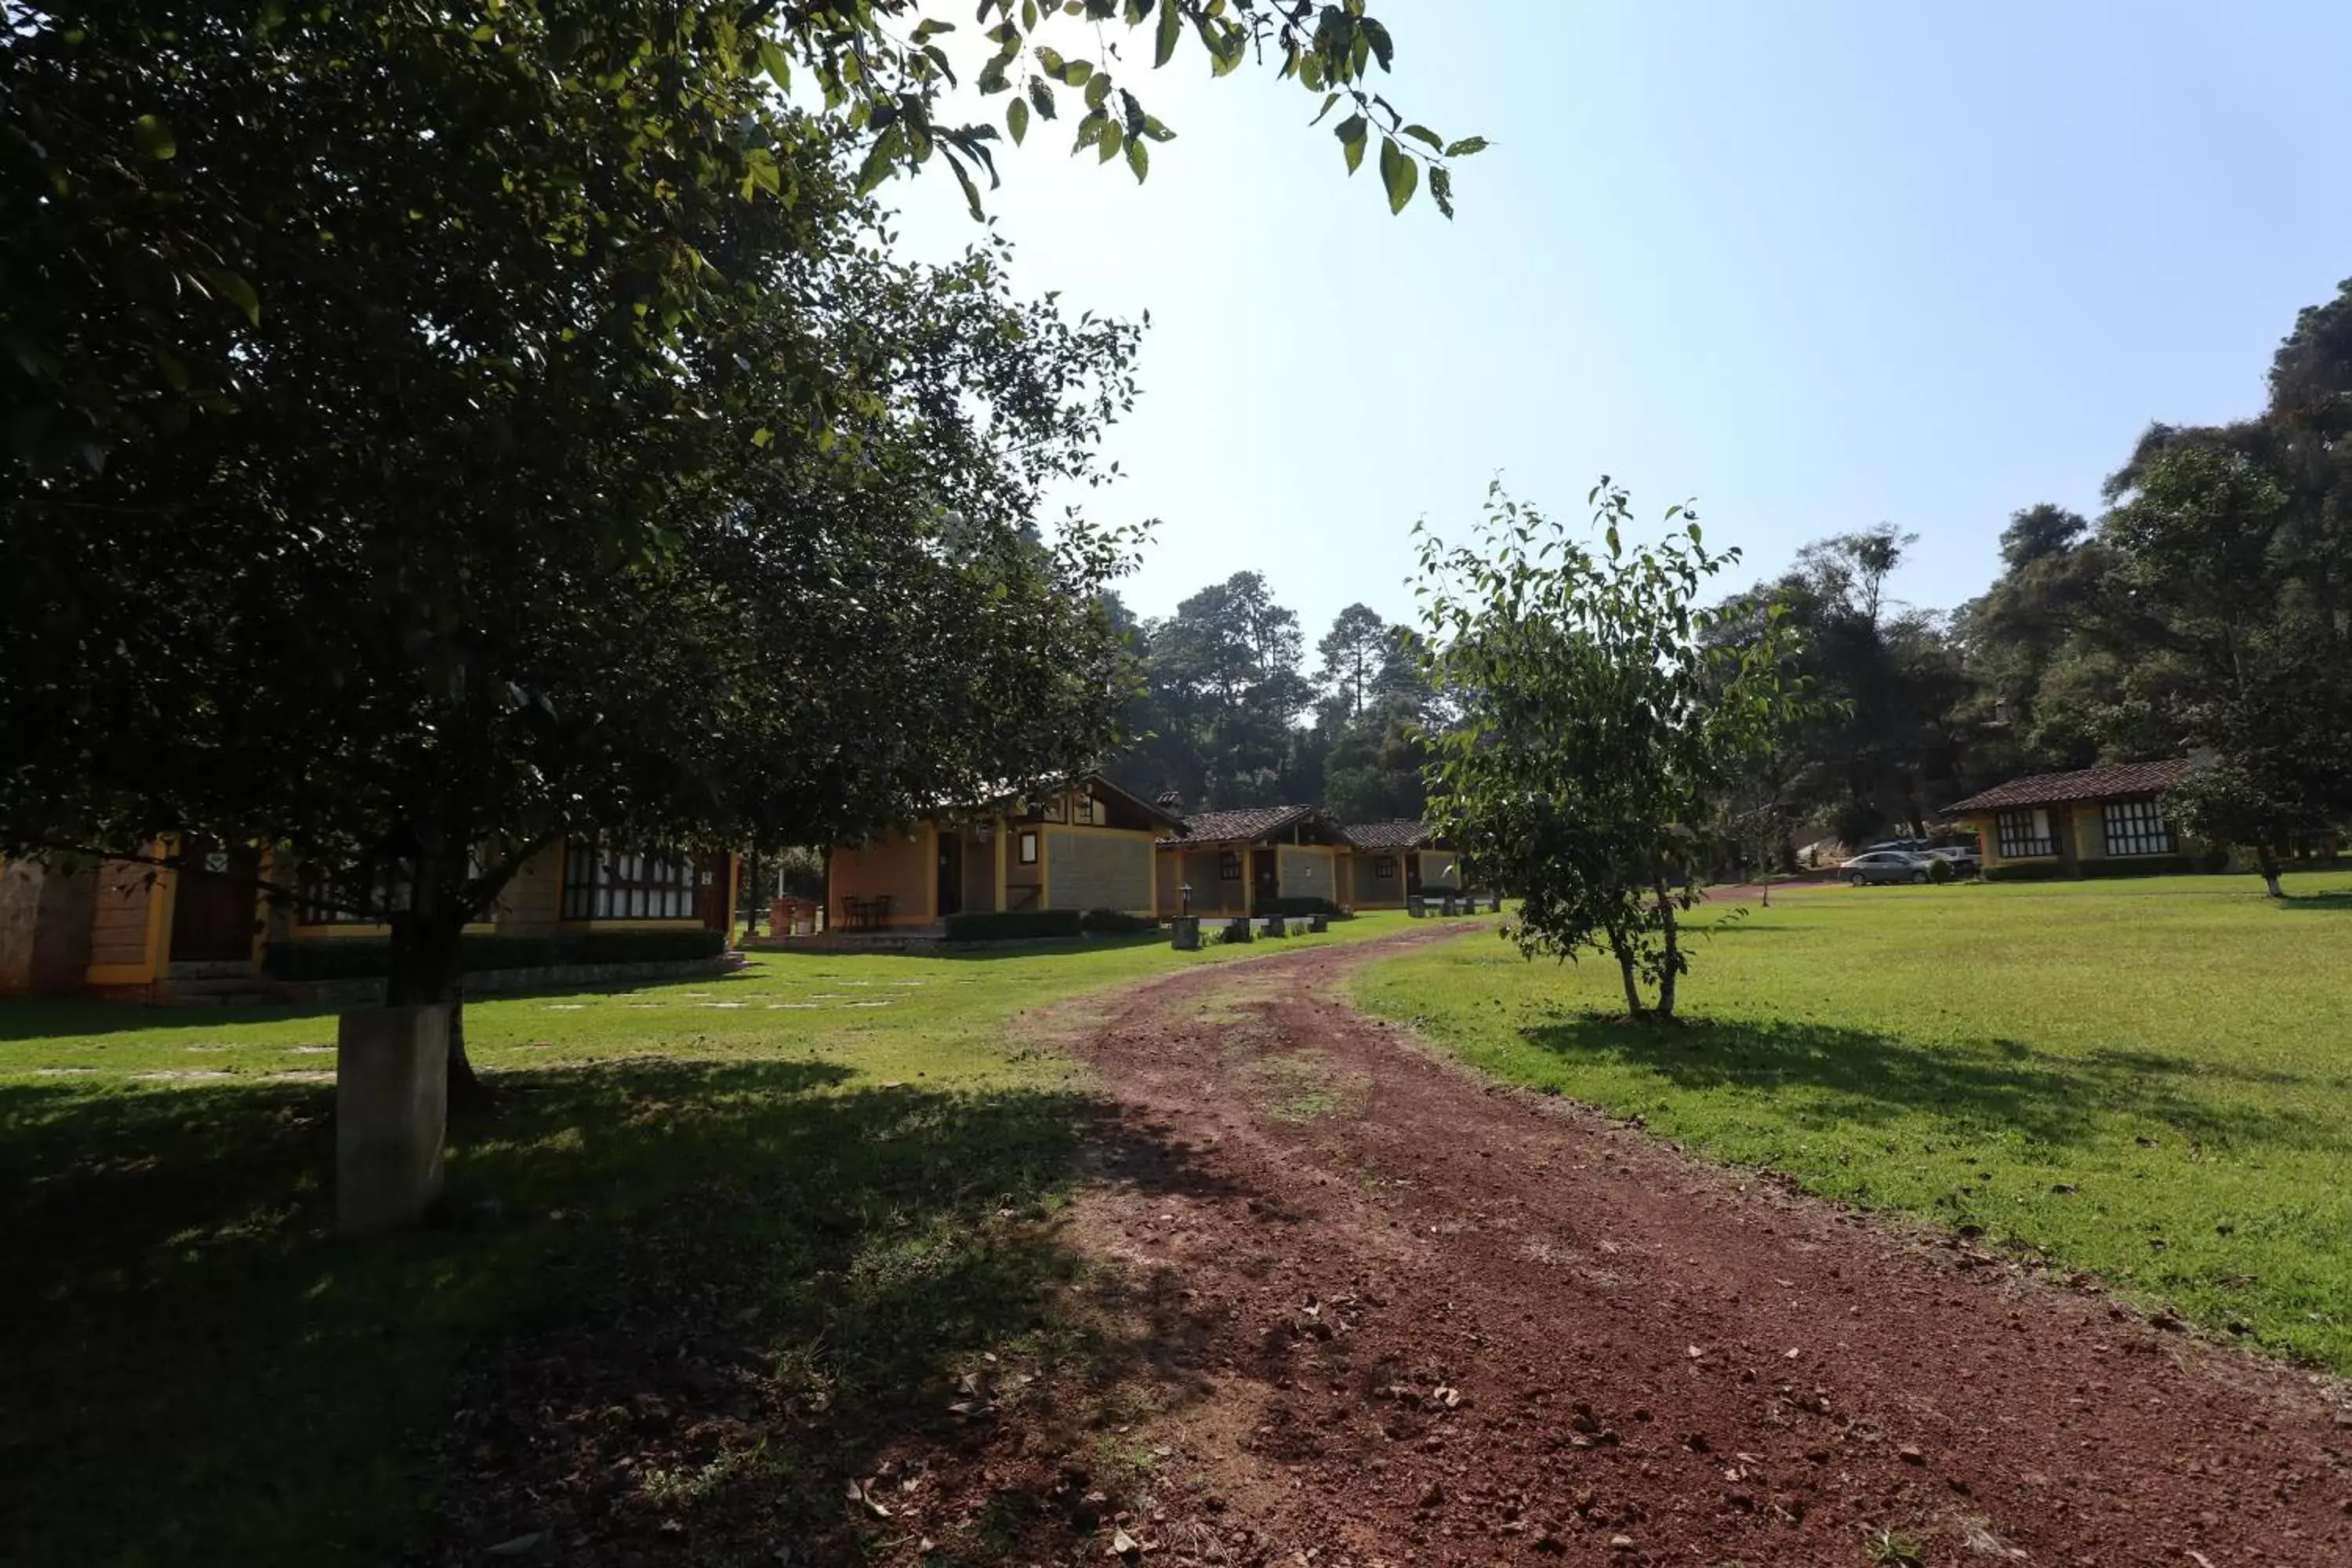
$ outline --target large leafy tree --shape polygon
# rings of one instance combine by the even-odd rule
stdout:
[[[1696,883],[1715,851],[1725,797],[1796,704],[1787,616],[1769,609],[1739,637],[1710,636],[1728,612],[1701,605],[1701,591],[1738,553],[1710,552],[1686,508],[1668,511],[1669,532],[1654,544],[1629,543],[1630,498],[1604,479],[1591,494],[1597,539],[1590,542],[1493,487],[1483,521],[1468,543],[1452,547],[1424,531],[1420,553],[1422,618],[1436,683],[1463,694],[1464,722],[1437,740],[1429,774],[1431,817],[1473,864],[1524,900],[1511,933],[1528,956],[1604,952],[1620,966],[1629,1015],[1672,1017],[1689,958],[1679,919],[1701,896]]]
[[[1816,541],[1805,547],[1790,571],[1725,606],[1716,634],[1724,637],[1759,623],[1769,606],[1781,605],[1801,635],[1802,673],[1820,698],[1772,747],[1747,791],[1753,800],[1747,812],[1766,841],[1775,841],[1799,820],[1810,819],[1851,842],[1863,842],[1894,824],[1920,827],[1954,786],[1969,727],[1965,707],[1972,690],[1953,642],[1937,614],[1893,601],[1887,584],[1916,537],[1882,526]]]
[[[891,267],[864,192],[943,156],[976,201],[996,132],[933,120],[955,79],[945,19],[908,0],[811,4],[497,1],[439,8],[131,0],[12,10],[1,45],[0,427],[14,455],[0,503],[0,647],[22,678],[0,695],[0,838],[121,850],[165,830],[293,844],[355,868],[333,898],[394,922],[396,998],[437,1002],[456,994],[456,935],[537,845],[584,826],[649,841],[802,841],[856,833],[952,789],[1073,767],[1115,735],[1119,655],[1098,593],[1124,542],[1071,520],[1048,536],[1034,526],[1042,487],[1090,474],[1099,429],[1126,402],[1132,332],[1010,303],[998,253],[940,270]],[[1220,75],[1270,49],[1280,74],[1346,103],[1351,163],[1376,133],[1393,206],[1427,171],[1444,205],[1443,146],[1370,97],[1391,48],[1370,17],[1215,4],[1036,6],[990,0],[982,92],[1022,91],[1013,137],[1072,89],[1080,144],[1142,173],[1163,128],[1109,72],[1047,42],[1150,26],[1157,64],[1197,45]],[[779,89],[800,82],[823,104],[800,113]]]

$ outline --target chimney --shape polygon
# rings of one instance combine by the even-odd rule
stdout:
[[[1161,793],[1156,799],[1155,805],[1171,815],[1181,817],[1183,814],[1183,797],[1180,791],[1171,789]]]

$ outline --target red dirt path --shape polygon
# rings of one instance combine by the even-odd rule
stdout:
[[[1931,1563],[2352,1564],[2352,1412],[2337,1384],[2168,1333],[2090,1293],[2029,1279],[1995,1259],[1686,1158],[1656,1139],[1571,1107],[1491,1087],[1344,1003],[1346,972],[1391,945],[1376,942],[1200,968],[1116,998],[1081,1046],[1124,1109],[1127,1136],[1104,1142],[1107,1182],[1081,1205],[1082,1228],[1191,1324],[1194,1392],[1150,1430],[1166,1447],[1163,1518],[1129,1523],[1150,1562],[1234,1560],[1286,1563],[1867,1563],[1880,1530],[1916,1542]],[[1157,1150],[1183,1162],[1190,1176],[1129,1168]]]

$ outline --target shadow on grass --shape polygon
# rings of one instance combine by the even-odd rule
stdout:
[[[2290,895],[2276,904],[2277,908],[2300,912],[2352,911],[2352,891],[2315,894]]]
[[[1802,1023],[1696,1019],[1664,1026],[1596,1016],[1556,1021],[1524,1032],[1534,1046],[1564,1058],[1602,1056],[1648,1069],[1684,1089],[1775,1095],[1775,1114],[1798,1126],[1824,1129],[1926,1112],[1950,1121],[2018,1132],[2050,1144],[2082,1144],[2110,1133],[2115,1115],[2144,1117],[2169,1125],[2192,1141],[2216,1146],[2324,1148],[2341,1139],[2331,1123],[2277,1105],[2219,1104],[2197,1086],[2215,1079],[2333,1092],[2336,1087],[2275,1073],[2144,1051],[2098,1050],[2076,1058],[2049,1054],[2013,1039],[1919,1043],[1877,1033]]]
[[[191,1087],[130,1092],[65,1084],[0,1088],[0,1204],[16,1284],[0,1300],[16,1385],[1,1448],[0,1534],[26,1562],[479,1561],[486,1547],[542,1531],[567,1562],[772,1560],[788,1542],[796,1563],[857,1560],[876,1531],[919,1514],[894,1498],[893,1520],[844,1505],[845,1487],[895,1461],[944,1502],[956,1459],[999,1423],[1027,1432],[1026,1452],[1083,1451],[1101,1401],[1139,1377],[1168,1402],[1183,1399],[1202,1326],[1097,1271],[1056,1219],[1063,1199],[1096,1160],[1144,1190],[1203,1190],[1209,1184],[1170,1137],[1122,1124],[1088,1096],[1041,1089],[954,1094],[900,1085],[858,1088],[830,1063],[644,1064],[499,1075],[514,1093],[497,1119],[457,1131],[446,1221],[416,1234],[357,1245],[330,1236],[331,1097],[323,1086]],[[940,1524],[941,1563],[1063,1552],[1084,1534],[1043,1480],[982,1514],[998,1536],[965,1541]]]

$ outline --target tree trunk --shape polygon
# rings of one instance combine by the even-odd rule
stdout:
[[[1632,950],[1622,942],[1613,942],[1612,947],[1621,969],[1629,1018],[1639,1019],[1646,1015],[1639,989],[1634,958]]]
[[[756,938],[758,920],[761,906],[761,863],[758,852],[755,847],[748,857],[740,887],[749,890],[750,895],[745,910],[742,941],[747,943]]]
[[[2263,879],[2268,897],[2284,899],[2281,878],[2281,868],[2273,847],[2266,842],[2256,846],[2258,869]]]
[[[490,1098],[471,1067],[463,1037],[463,959],[460,938],[465,921],[461,911],[434,918],[421,915],[394,921],[392,968],[387,984],[387,1006],[446,1006],[449,1016],[447,1068],[448,1105],[452,1110],[481,1109]]]
[[[1662,964],[1656,1016],[1671,1020],[1675,1014],[1679,960],[1677,912],[1675,902],[1661,890],[1661,910],[1664,947]]]

